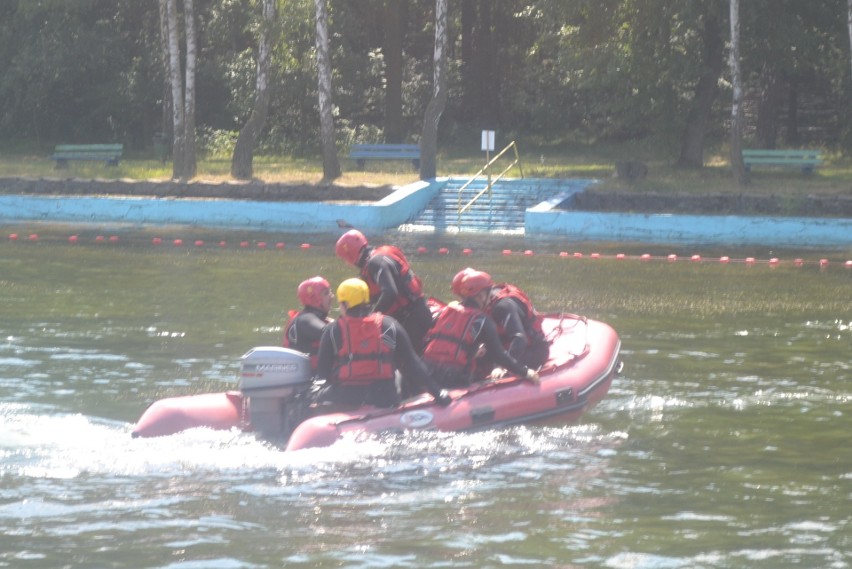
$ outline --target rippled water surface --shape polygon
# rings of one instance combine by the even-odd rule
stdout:
[[[567,243],[529,243],[515,237],[450,240],[392,234],[387,237],[412,251],[425,244],[431,253],[410,256],[430,295],[446,298],[453,272],[470,264],[526,288],[541,309],[576,312],[611,323],[622,337],[625,368],[605,399],[577,425],[528,426],[470,434],[426,433],[360,442],[345,440],[331,448],[283,453],[244,433],[195,430],[162,439],[130,439],[131,427],[149,402],[161,397],[234,388],[239,356],[254,345],[278,344],[286,311],[294,305],[297,282],[319,272],[335,283],[352,273],[332,256],[333,236],[302,249],[304,237],[287,236],[285,247],[256,247],[258,236],[227,235],[228,247],[182,245],[152,245],[150,234],[120,233],[117,242],[96,242],[94,233],[71,245],[59,229],[37,240],[0,243],[0,567],[255,568],[278,567],[577,567],[632,568],[852,567],[852,470],[850,392],[852,357],[852,271],[840,266],[850,252],[732,251],[731,258],[780,256],[780,266],[615,259],[616,245],[598,244],[605,259],[559,257]],[[825,255],[842,260],[821,270],[815,261]],[[503,256],[502,249],[531,249],[537,254]],[[804,268],[788,262],[795,256],[806,256]],[[218,242],[221,236],[195,235],[190,238]]]

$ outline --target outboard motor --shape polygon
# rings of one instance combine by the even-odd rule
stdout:
[[[297,425],[302,421],[307,402],[306,396],[310,386],[312,373],[309,357],[305,354],[291,349],[279,347],[255,347],[242,357],[240,369],[240,390],[248,399],[249,421],[253,430],[265,439],[286,439]]]

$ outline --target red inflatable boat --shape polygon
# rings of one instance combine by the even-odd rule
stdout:
[[[242,358],[240,391],[179,397],[157,401],[146,410],[133,430],[133,437],[151,437],[169,435],[194,427],[221,429],[237,428],[257,432],[265,438],[281,440],[287,451],[331,445],[345,434],[368,434],[421,429],[445,431],[472,431],[525,423],[573,423],[606,395],[614,377],[620,370],[620,341],[616,332],[605,323],[570,314],[549,314],[544,319],[544,331],[552,341],[549,359],[541,369],[538,384],[509,375],[501,379],[450,391],[453,400],[446,408],[435,405],[430,395],[426,394],[407,400],[399,407],[388,409],[365,407],[356,411],[324,414],[303,420],[306,396],[310,383],[310,363],[305,355],[285,348],[261,347],[251,350]]]

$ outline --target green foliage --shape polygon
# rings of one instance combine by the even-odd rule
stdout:
[[[727,40],[727,3],[723,0],[503,0],[452,4],[448,102],[441,121],[441,147],[474,144],[481,128],[497,129],[502,138],[577,139],[607,141],[648,140],[664,144],[674,161],[702,70],[702,21],[715,16]],[[134,0],[5,0],[0,7],[0,141],[45,148],[59,142],[123,142],[130,149],[149,150],[153,134],[164,129],[162,104],[169,96],[164,79],[157,3]],[[749,109],[747,140],[753,140],[758,102],[769,93],[766,73],[773,72],[784,102],[797,93],[798,128],[786,119],[792,114],[783,102],[772,113],[780,145],[798,143],[850,151],[852,121],[850,59],[844,0],[757,0],[743,4],[743,62]],[[199,38],[197,122],[204,151],[222,156],[253,109],[260,1],[203,0],[196,3]],[[337,142],[341,149],[356,141],[382,140],[386,100],[385,2],[377,0],[328,0]],[[319,153],[314,0],[281,0],[279,14],[282,34],[273,54],[270,113],[259,144],[259,152],[311,156]],[[417,142],[433,87],[434,5],[430,2],[407,2],[403,19],[402,111],[404,139]],[[724,71],[705,135],[709,145],[725,139],[730,106]]]

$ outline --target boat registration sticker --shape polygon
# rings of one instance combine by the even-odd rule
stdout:
[[[400,422],[404,428],[420,428],[425,427],[431,424],[434,418],[433,414],[431,412],[423,410],[413,410],[403,413],[400,417]]]

